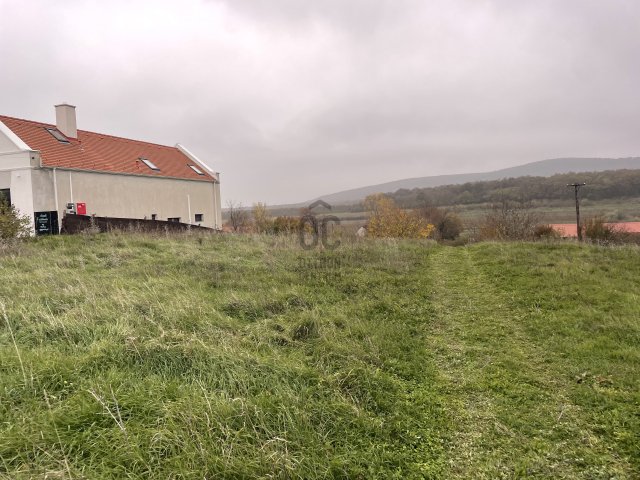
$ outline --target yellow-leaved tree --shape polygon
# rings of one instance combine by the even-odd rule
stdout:
[[[261,233],[268,233],[271,228],[272,221],[267,209],[267,204],[260,202],[253,204],[252,212],[254,227],[256,232]]]
[[[397,206],[393,199],[383,194],[374,194],[366,197],[364,204],[365,208],[369,213],[369,219],[368,223],[367,234],[372,237],[418,238],[428,238],[432,233],[434,229],[434,225],[430,224],[416,212],[404,210]]]

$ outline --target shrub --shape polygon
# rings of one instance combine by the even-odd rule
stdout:
[[[439,233],[440,237],[445,240],[454,240],[459,237],[462,232],[464,228],[462,221],[459,216],[454,213],[448,213],[444,218],[436,227]]]
[[[272,220],[269,233],[278,234],[289,234],[296,233],[300,227],[300,219],[294,217],[286,216],[278,216]]]
[[[300,219],[294,217],[286,216],[271,217],[268,212],[266,203],[257,203],[252,207],[253,228],[256,233],[261,233],[277,235],[284,234],[292,234],[298,231],[300,227]]]
[[[267,233],[271,226],[272,221],[270,217],[265,203],[257,202],[259,203],[254,204],[252,209],[252,213],[254,228],[257,233]]]
[[[398,207],[392,199],[383,194],[375,194],[367,197],[364,203],[365,207],[369,212],[369,217],[367,234],[372,237],[413,238],[428,238],[432,233],[434,229],[434,225],[429,223],[416,212],[404,210]]]
[[[7,202],[4,197],[0,197],[0,240],[4,241],[18,238],[27,237],[31,234],[31,221],[29,217],[25,215],[21,215],[15,207]]]
[[[504,201],[499,205],[494,205],[491,212],[485,217],[480,227],[480,236],[484,239],[511,240],[529,240],[534,238],[534,233],[539,221],[539,216],[531,210],[530,205],[521,203],[508,202]]]
[[[534,229],[533,236],[537,239],[552,239],[559,238],[560,234],[549,224],[538,224]]]
[[[605,223],[604,217],[596,216],[586,220],[582,226],[584,234],[588,239],[601,243],[615,243],[624,242],[628,236],[628,233],[621,228]]]
[[[426,221],[434,226],[434,237],[439,240],[454,240],[461,234],[464,229],[462,221],[458,215],[448,209],[427,206],[420,209],[420,215],[427,220]]]

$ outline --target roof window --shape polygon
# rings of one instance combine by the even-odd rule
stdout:
[[[151,169],[155,171],[160,171],[160,168],[155,165],[152,161],[146,158],[140,157],[140,160]]]
[[[61,143],[69,144],[70,142],[60,131],[54,128],[45,128],[49,133]]]
[[[205,175],[203,171],[201,169],[194,165],[189,164],[188,166],[196,173],[199,175]]]

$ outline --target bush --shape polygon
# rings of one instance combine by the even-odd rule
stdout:
[[[586,220],[582,226],[584,234],[590,240],[600,243],[617,243],[624,242],[629,235],[628,233],[621,228],[605,223],[604,217],[597,216]]]
[[[560,234],[549,224],[540,224],[535,227],[533,234],[534,238],[539,239],[552,239],[559,238]]]
[[[482,239],[511,240],[529,240],[534,238],[535,229],[539,222],[539,217],[531,208],[528,204],[509,202],[506,201],[499,205],[494,205],[491,212],[485,217],[480,227],[480,235]]]
[[[434,237],[439,240],[454,240],[461,234],[464,229],[462,221],[458,215],[448,209],[427,206],[422,208],[420,211],[421,216],[426,219],[426,221],[434,226]]]
[[[429,223],[416,212],[404,210],[397,206],[393,200],[384,194],[369,195],[365,200],[364,204],[369,212],[369,219],[368,223],[367,234],[372,237],[411,238],[428,238],[432,233],[434,229],[434,225]]]
[[[255,231],[258,233],[268,233],[272,222],[267,209],[267,204],[259,202],[254,204],[252,210],[253,223]]]
[[[294,217],[286,216],[278,216],[273,219],[269,228],[268,233],[279,234],[290,234],[298,232],[300,225],[300,219]]]
[[[254,204],[251,212],[253,219],[253,231],[257,233],[269,234],[276,235],[296,233],[300,227],[300,219],[295,217],[285,216],[271,217],[268,212],[267,205],[263,203]]]
[[[15,207],[7,202],[3,197],[0,197],[0,240],[4,241],[19,238],[28,237],[31,233],[31,221],[29,217],[25,215],[21,215]]]

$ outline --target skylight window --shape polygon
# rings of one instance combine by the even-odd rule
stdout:
[[[149,159],[140,157],[140,160],[151,169],[155,171],[160,171],[160,168],[158,167],[150,160]]]
[[[196,173],[199,175],[205,175],[203,171],[196,166],[194,165],[189,164],[188,166]]]
[[[55,138],[61,143],[67,144],[71,142],[58,130],[54,128],[46,128],[47,131]]]

